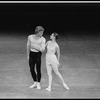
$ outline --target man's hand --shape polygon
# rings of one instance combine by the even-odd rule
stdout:
[[[46,51],[44,49],[40,48],[40,51],[42,52]]]

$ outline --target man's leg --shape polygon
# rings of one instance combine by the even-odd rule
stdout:
[[[30,70],[32,78],[33,78],[34,84],[31,86],[29,87],[32,88],[37,86],[37,81],[35,69],[35,53],[34,52],[30,52],[29,61]]]
[[[38,51],[36,61],[36,65],[37,77],[37,89],[41,89],[40,83],[41,79],[41,54],[43,53],[39,52]]]

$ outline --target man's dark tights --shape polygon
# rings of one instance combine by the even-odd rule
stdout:
[[[35,83],[36,82],[40,82],[41,80],[41,57],[42,53],[40,52],[34,52],[30,51],[29,58],[29,62],[30,70],[32,77]],[[35,68],[36,66],[36,70],[35,72]]]

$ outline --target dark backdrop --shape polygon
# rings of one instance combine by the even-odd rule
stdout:
[[[28,34],[29,31],[33,32],[35,27],[35,26],[40,25],[44,27],[46,32],[58,32],[64,34],[69,31],[73,31],[75,35],[77,34],[79,35],[83,34],[82,31],[91,31],[90,33],[88,32],[88,34],[97,34],[95,33],[99,34],[100,28],[100,4],[98,3],[26,3],[6,3],[6,4],[1,3],[0,6],[0,31],[20,31],[27,32],[23,34]],[[75,34],[75,31],[80,31],[82,32],[76,32]]]

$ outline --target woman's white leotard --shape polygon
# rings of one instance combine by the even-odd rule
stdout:
[[[51,46],[50,45],[51,41],[48,41],[47,49],[46,58],[46,64],[50,64],[54,65],[52,64],[56,65],[54,64],[58,65],[59,63],[59,62],[55,54],[56,50],[56,47],[59,45],[56,43]]]

